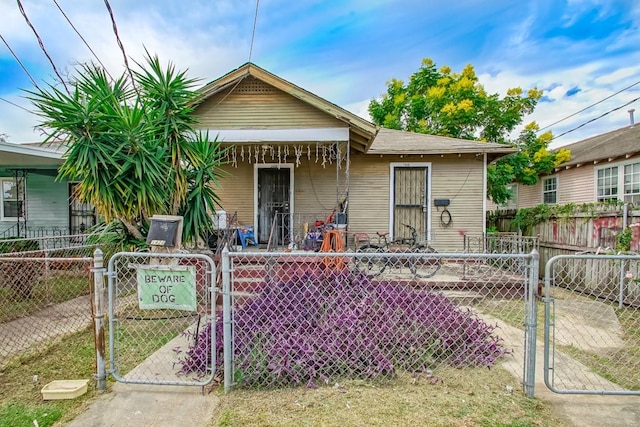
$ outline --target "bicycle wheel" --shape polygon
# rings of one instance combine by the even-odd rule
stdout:
[[[428,245],[420,245],[412,250],[413,253],[421,253],[425,256],[412,258],[410,260],[409,269],[416,278],[429,278],[435,275],[441,267],[441,259],[432,255],[437,253],[437,251]]]
[[[370,257],[364,256],[359,256],[355,257],[355,265],[357,270],[369,277],[374,277],[380,275],[386,267],[384,257],[380,256],[383,252],[383,248],[375,245],[365,245],[357,249],[356,253],[358,254],[362,253],[375,255]]]

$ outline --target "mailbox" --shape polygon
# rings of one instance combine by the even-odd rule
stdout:
[[[178,248],[181,246],[182,228],[182,223],[183,219],[181,216],[155,215],[149,219],[151,222],[146,241],[151,247],[174,248]]]

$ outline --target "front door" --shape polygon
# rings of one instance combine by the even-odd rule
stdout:
[[[275,165],[267,168],[261,167],[257,169],[257,210],[258,236],[259,242],[266,243],[270,241],[275,245],[280,245],[288,239],[290,226],[291,172],[291,168]]]
[[[405,237],[411,237],[409,229],[402,224],[406,224],[416,228],[420,240],[427,240],[429,236],[428,233],[428,215],[429,211],[428,194],[429,187],[428,182],[428,167],[420,165],[416,166],[410,164],[404,165],[394,165],[392,171],[393,176],[392,197],[392,220],[393,234],[394,238]]]

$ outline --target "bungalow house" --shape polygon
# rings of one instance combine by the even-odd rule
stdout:
[[[334,213],[334,221],[353,239],[353,233],[366,233],[374,237],[377,231],[389,232],[390,237],[408,236],[405,224],[415,227],[421,238],[431,240],[435,248],[441,251],[462,250],[464,234],[481,234],[485,228],[486,204],[486,168],[488,163],[514,150],[505,145],[412,133],[381,128],[251,63],[247,63],[202,87],[202,101],[196,109],[200,127],[227,146],[225,172],[218,190],[225,215],[233,215],[240,227],[252,227],[257,243],[264,244],[272,240],[274,235],[298,245],[306,240],[316,223]],[[55,149],[2,143],[0,147],[0,177],[3,186],[0,236],[24,235],[24,231],[55,227],[73,232],[92,225],[95,217],[92,209],[73,198],[73,183],[58,182],[54,179],[62,154]]]
[[[563,147],[571,151],[571,159],[555,168],[552,174],[540,177],[538,183],[532,186],[520,185],[512,185],[514,197],[503,208],[524,208],[542,204],[584,203],[617,200],[635,204],[640,203],[640,127],[632,125],[588,138]]]
[[[300,242],[315,222],[335,210],[351,233],[366,233],[373,237],[377,231],[388,232],[391,238],[408,235],[403,223],[415,227],[422,239],[432,241],[435,248],[442,251],[463,249],[463,234],[481,234],[485,228],[486,204],[486,168],[488,163],[514,150],[510,146],[392,130],[381,128],[251,63],[247,63],[202,87],[203,100],[196,110],[201,128],[228,146],[226,171],[229,175],[221,181],[220,195],[225,212],[235,212],[240,225],[253,226],[257,242],[266,243],[275,234],[286,235],[291,241]]]

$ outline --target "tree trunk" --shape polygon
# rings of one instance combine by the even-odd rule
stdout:
[[[144,237],[138,228],[138,227],[126,220],[122,218],[120,219],[127,229],[128,232],[135,238],[139,240],[144,240]]]

